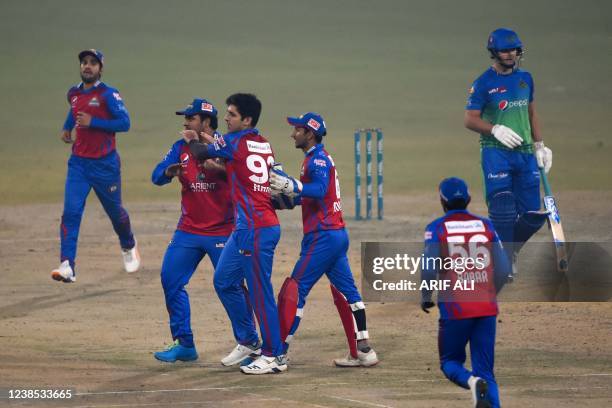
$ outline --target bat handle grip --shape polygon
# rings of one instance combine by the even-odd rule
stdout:
[[[543,168],[538,169],[540,170],[541,179],[543,184],[544,190],[546,196],[551,196],[552,194],[552,192],[545,172]]]

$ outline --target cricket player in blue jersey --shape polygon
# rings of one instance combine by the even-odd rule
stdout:
[[[467,207],[471,199],[466,182],[453,176],[442,181],[439,187],[440,200],[445,214],[428,225],[425,232],[425,246],[423,254],[422,283],[428,283],[422,290],[421,309],[426,312],[435,305],[432,300],[432,281],[451,282],[447,289],[439,290],[437,298],[440,314],[438,340],[440,367],[447,378],[459,386],[471,391],[475,408],[499,407],[499,393],[494,374],[494,363],[497,307],[496,294],[503,286],[512,267],[490,220],[468,213]],[[469,342],[472,370],[465,369],[466,353],[465,349]],[[454,260],[449,268],[443,267],[448,259]]]
[[[270,179],[273,196],[285,195],[301,205],[304,235],[301,246],[300,257],[296,264],[290,277],[286,279],[278,295],[281,336],[284,342],[284,351],[287,352],[290,343],[300,323],[307,297],[311,289],[322,276],[326,275],[331,283],[332,293],[342,321],[349,344],[349,353],[346,357],[333,360],[337,367],[367,367],[376,365],[379,361],[376,352],[368,343],[369,335],[366,324],[366,316],[365,305],[355,284],[348,260],[349,237],[343,219],[339,180],[334,161],[323,145],[323,138],[327,133],[325,121],[318,113],[309,112],[297,117],[288,117],[287,121],[294,128],[291,136],[295,143],[295,147],[302,150],[305,156],[301,168],[299,180],[288,175],[275,166],[272,171]]]
[[[488,39],[487,48],[494,63],[484,73],[475,80],[469,92],[464,121],[465,127],[480,134],[481,160],[486,198],[490,218],[514,263],[519,250],[526,241],[539,230],[546,220],[547,213],[540,211],[540,167],[547,173],[552,165],[552,152],[543,142],[536,112],[534,98],[534,83],[530,73],[519,68],[520,60],[523,53],[523,44],[516,33],[509,29],[501,28],[492,32]]]
[[[181,183],[181,213],[176,230],[164,256],[161,271],[161,280],[170,322],[170,330],[173,342],[167,350],[154,353],[154,357],[163,362],[190,361],[198,359],[190,322],[190,306],[188,293],[185,287],[189,282],[201,260],[207,255],[215,267],[233,227],[234,221],[229,186],[224,166],[215,159],[200,161],[195,159],[191,153],[188,145],[182,138],[174,143],[164,158],[154,169],[152,175],[153,183],[160,186],[170,183],[174,177]],[[220,137],[216,132],[218,121],[216,108],[205,99],[194,99],[192,103],[175,114],[184,116],[184,132],[194,134],[198,139],[202,139],[202,133]]]
[[[92,187],[111,221],[120,243],[126,272],[136,272],[140,265],[140,257],[135,239],[131,228],[129,215],[122,205],[120,159],[115,146],[115,132],[128,132],[131,119],[118,91],[100,81],[104,64],[103,54],[99,50],[91,49],[79,52],[81,82],[68,90],[67,99],[70,106],[62,131],[61,140],[68,144],[72,144],[72,154],[68,162],[68,169],[65,187],[64,209],[61,221],[60,232],[61,245],[60,266],[52,271],[51,277],[55,280],[67,283],[76,281],[76,272],[75,263],[80,225],[87,197]],[[76,139],[71,138],[75,128]]]

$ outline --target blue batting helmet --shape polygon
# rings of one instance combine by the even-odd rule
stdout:
[[[496,52],[500,50],[515,49],[522,49],[523,45],[516,32],[512,30],[505,28],[500,28],[495,30],[489,35],[487,44],[487,48],[489,51]]]

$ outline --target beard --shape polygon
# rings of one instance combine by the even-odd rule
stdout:
[[[84,74],[82,73],[80,74],[82,82],[88,84],[94,83],[100,79],[100,75]]]

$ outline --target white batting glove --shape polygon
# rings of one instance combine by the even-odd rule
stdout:
[[[290,197],[294,197],[300,194],[302,190],[302,183],[299,181],[283,172],[273,168],[270,175],[270,186],[273,191],[277,191],[285,194]]]
[[[491,132],[494,137],[501,143],[505,146],[512,149],[521,145],[523,140],[519,135],[510,128],[503,125],[494,125]]]
[[[549,172],[552,166],[552,161],[553,155],[551,149],[545,146],[543,141],[534,142],[536,160],[537,160],[538,167],[544,169],[545,173]]]

